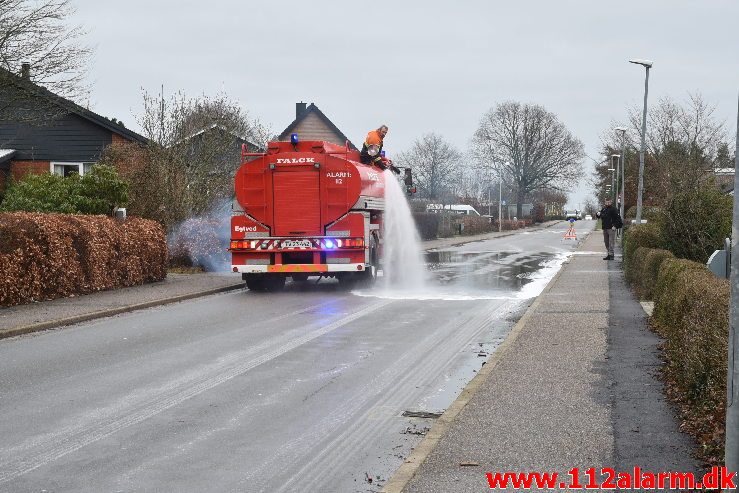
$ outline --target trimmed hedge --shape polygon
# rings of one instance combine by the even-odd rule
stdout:
[[[636,292],[640,296],[641,278],[643,267],[643,263],[648,253],[651,249],[647,247],[643,247],[639,246],[629,257],[628,263],[624,262],[624,275],[626,280]],[[624,252],[624,258],[627,256]]]
[[[476,216],[462,216],[460,223],[463,225],[462,234],[465,235],[475,235],[495,231],[497,231],[494,224],[487,218]]]
[[[718,278],[703,265],[689,260],[668,258],[663,261],[659,271],[655,292],[655,308],[652,321],[656,329],[666,340],[664,345],[667,364],[665,371],[669,385],[668,390],[671,396],[683,404],[682,417],[687,429],[696,436],[709,462],[720,461],[723,455],[723,447],[725,436],[724,422],[726,401],[726,385],[728,348],[730,288],[727,280]]]
[[[33,213],[0,213],[0,306],[9,306],[38,301],[163,280],[166,276],[167,248],[163,228],[155,221],[133,218],[121,222],[102,216]]]
[[[688,304],[690,300],[684,299],[686,292],[683,284],[685,280],[682,275],[687,271],[698,271],[713,276],[709,269],[703,264],[684,259],[668,259],[663,262],[659,270],[656,283],[653,289],[653,297],[655,304],[653,316],[661,327],[671,327],[680,324],[682,311]]]
[[[660,248],[663,246],[659,225],[652,223],[634,225],[626,230],[623,237],[623,259],[626,266],[631,262],[634,254],[639,247]],[[627,280],[630,282],[627,276]]]
[[[413,216],[418,232],[423,240],[428,240],[438,238],[450,237],[459,234],[460,223],[462,226],[462,235],[474,235],[498,231],[498,221],[489,219],[485,217],[453,214],[443,214],[420,212],[414,212]],[[502,225],[502,230],[507,231],[520,229],[532,225],[532,219],[525,219],[516,221],[508,220],[503,220]]]
[[[436,239],[439,232],[440,220],[440,214],[425,212],[413,212],[413,218],[414,220],[421,239],[426,240]]]
[[[640,247],[636,252],[636,256],[640,255],[640,250],[644,249],[647,250],[644,258],[641,263],[641,270],[639,278],[639,294],[642,299],[651,300],[653,299],[654,288],[657,283],[658,273],[663,262],[668,259],[674,259],[675,257],[670,251],[662,249],[648,249],[644,247]]]

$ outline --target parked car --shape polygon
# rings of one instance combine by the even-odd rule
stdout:
[[[585,220],[591,220],[593,219],[591,215],[589,214],[585,216]]]

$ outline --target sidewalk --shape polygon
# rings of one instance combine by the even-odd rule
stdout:
[[[169,274],[164,281],[89,294],[4,308],[0,308],[0,339],[17,335],[80,322],[154,306],[239,288],[244,285],[239,275],[202,273],[196,274]]]
[[[169,274],[165,281],[126,288],[5,308],[0,308],[0,339],[37,331],[86,321],[117,314],[240,288],[244,286],[241,276],[229,273],[214,274]],[[456,245],[515,234],[524,230],[511,231],[470,236],[464,236],[427,241],[423,243],[425,250],[451,247]],[[537,227],[527,228],[524,231],[533,231],[551,226],[561,221],[550,221]]]
[[[644,313],[624,285],[619,262],[603,262],[603,236],[595,232],[589,236],[515,327],[507,339],[449,409],[439,418],[425,438],[385,487],[384,492],[477,492],[489,490],[485,472],[540,472],[557,471],[565,476],[571,468],[611,467],[618,471],[631,471],[636,465],[647,471],[696,471],[698,465],[691,458],[692,442],[678,431],[678,425],[655,377],[659,362],[656,356],[657,338],[646,328]]]

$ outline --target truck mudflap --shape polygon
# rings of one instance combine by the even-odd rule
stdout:
[[[364,263],[344,263],[340,264],[285,264],[263,265],[232,265],[232,271],[236,273],[248,274],[271,273],[299,273],[316,274],[342,272],[363,272],[366,268]]]

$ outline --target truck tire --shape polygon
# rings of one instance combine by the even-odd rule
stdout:
[[[250,291],[265,292],[273,292],[280,291],[284,288],[286,279],[284,276],[272,275],[250,275],[245,277],[246,286]]]
[[[369,266],[363,272],[359,274],[361,282],[370,288],[376,281],[379,267],[378,243],[374,235],[370,237]]]
[[[260,275],[255,275],[251,274],[247,275],[245,273],[244,278],[247,288],[251,291],[256,291],[260,292],[265,291],[265,277]]]

